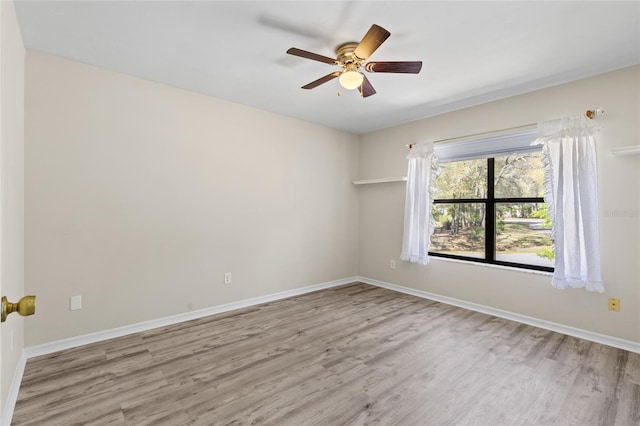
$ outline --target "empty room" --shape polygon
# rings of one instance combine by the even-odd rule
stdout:
[[[409,425],[640,425],[640,1],[550,2],[504,1],[52,1],[4,0],[0,2],[0,371],[0,425]]]

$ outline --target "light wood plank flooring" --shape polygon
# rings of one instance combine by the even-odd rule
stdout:
[[[640,425],[640,355],[479,313],[359,283],[338,287],[30,359],[26,366],[12,425],[23,425],[385,425]]]

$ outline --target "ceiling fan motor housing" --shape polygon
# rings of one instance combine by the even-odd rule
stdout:
[[[363,60],[357,57],[354,53],[359,43],[357,42],[348,42],[340,45],[335,49],[338,64],[345,67],[350,64],[354,64],[356,69],[361,66]]]

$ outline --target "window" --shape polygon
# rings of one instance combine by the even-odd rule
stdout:
[[[535,131],[452,144],[435,151],[440,159],[433,186],[434,202],[432,212],[434,227],[429,254],[433,256],[445,257],[538,270],[553,271],[553,246],[549,219],[543,197],[544,172],[540,147],[530,147],[530,141],[535,140]]]

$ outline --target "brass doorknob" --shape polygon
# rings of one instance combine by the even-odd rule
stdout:
[[[26,316],[35,314],[35,305],[36,297],[33,295],[23,297],[16,303],[8,302],[7,297],[3,296],[1,300],[2,309],[1,312],[1,322],[5,322],[6,318],[10,313],[14,312],[18,312],[22,316]]]

